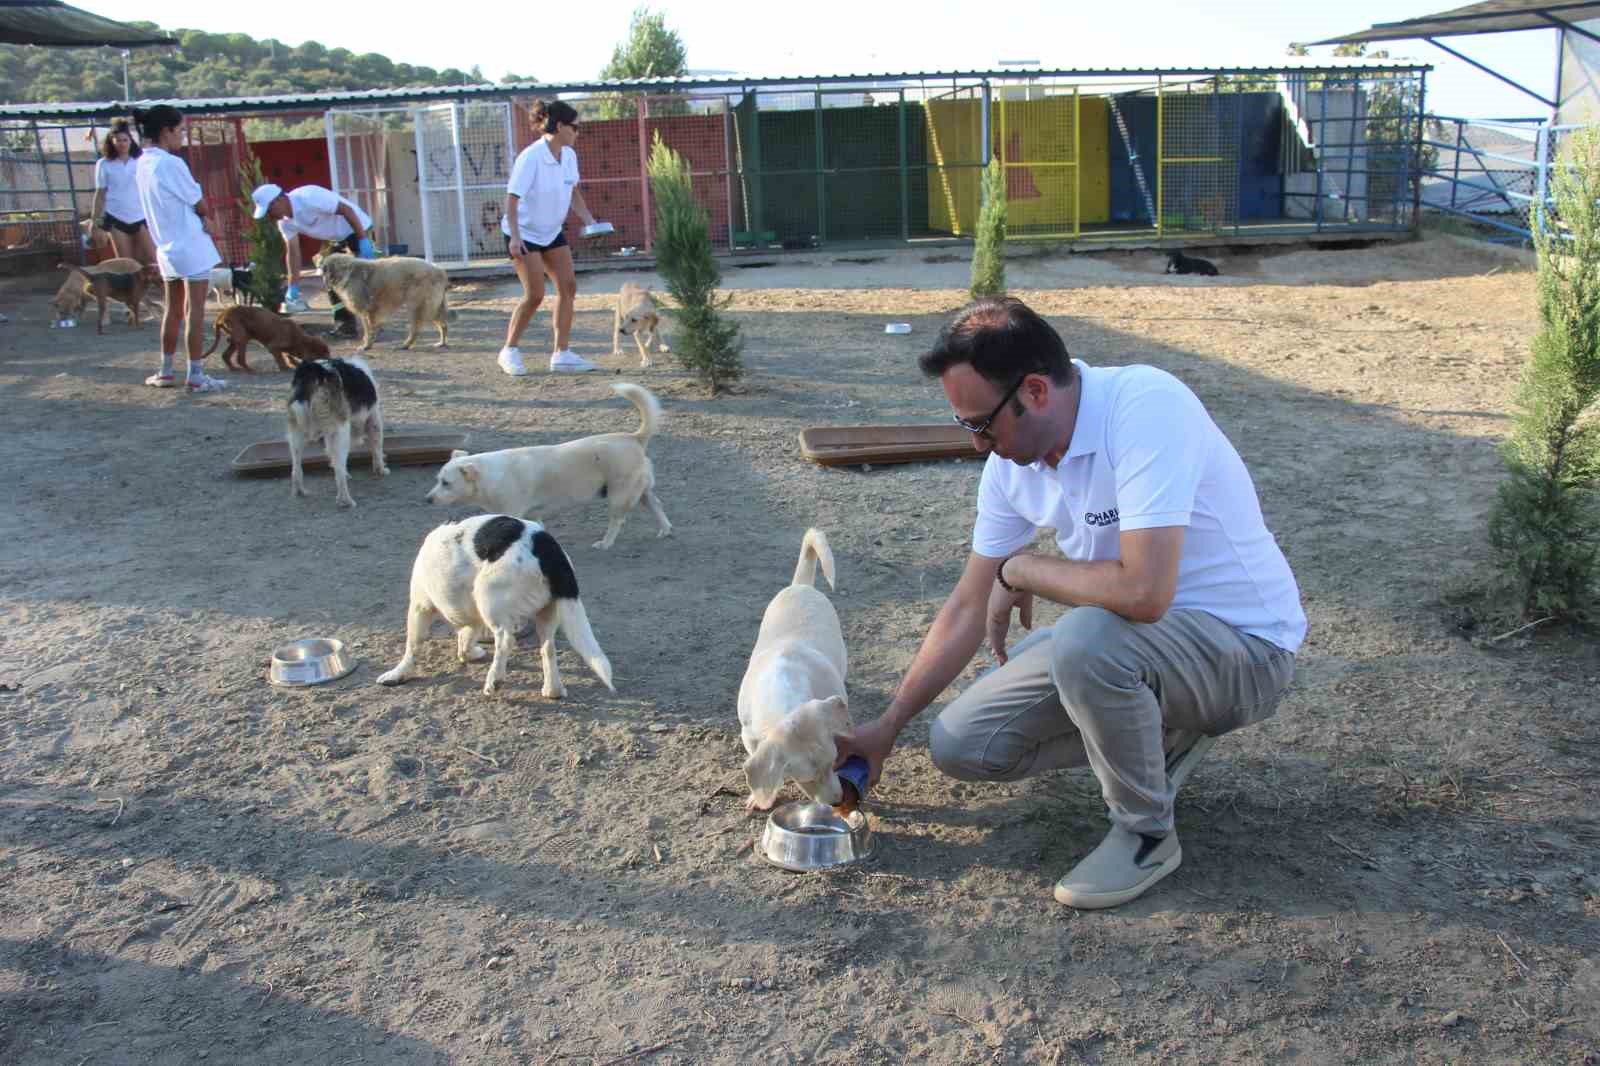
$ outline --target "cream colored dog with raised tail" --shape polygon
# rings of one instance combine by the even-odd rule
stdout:
[[[672,527],[654,493],[654,469],[645,448],[658,431],[663,420],[659,402],[648,390],[630,383],[614,383],[612,389],[630,401],[640,413],[641,425],[632,433],[619,432],[594,435],[556,445],[535,446],[472,454],[457,450],[439,472],[426,498],[431,504],[463,504],[510,515],[526,516],[555,502],[603,498],[608,502],[609,520],[604,537],[592,546],[603,550],[612,546],[629,511],[642,501],[656,517],[661,538],[670,535]]]
[[[836,738],[851,732],[845,686],[847,655],[839,619],[828,598],[814,584],[818,563],[831,588],[836,586],[834,561],[826,535],[815,528],[806,531],[792,581],[769,602],[737,697],[742,741],[748,754],[744,767],[751,790],[747,810],[770,809],[786,781],[793,780],[811,800],[834,806],[844,797],[834,766],[837,754]]]

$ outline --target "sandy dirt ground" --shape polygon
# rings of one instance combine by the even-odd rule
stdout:
[[[985,787],[944,779],[926,758],[927,714],[909,729],[870,805],[882,846],[872,862],[822,875],[788,875],[752,856],[734,698],[765,602],[788,578],[806,526],[827,529],[836,553],[855,719],[880,711],[966,557],[978,462],[825,470],[801,459],[795,436],[806,425],[943,421],[943,393],[916,373],[914,357],[963,297],[967,265],[944,249],[825,255],[728,270],[749,373],[741,392],[712,399],[676,366],[609,355],[615,274],[583,275],[574,345],[608,373],[507,379],[493,363],[513,294],[503,279],[457,285],[453,347],[402,352],[392,326],[373,353],[392,433],[465,430],[475,450],[553,442],[637,424],[610,381],[639,381],[660,396],[669,421],[651,447],[672,539],[635,513],[610,552],[595,551],[604,505],[566,505],[540,515],[573,556],[591,621],[618,673],[614,696],[562,645],[567,698],[540,699],[538,654],[524,644],[499,699],[482,695],[483,665],[461,666],[442,630],[421,656],[425,677],[395,690],[374,684],[402,651],[408,575],[422,535],[451,514],[425,503],[430,467],[352,472],[356,511],[339,512],[327,473],[298,501],[285,479],[236,479],[228,463],[245,444],[280,436],[288,381],[259,350],[225,396],[196,398],[146,388],[155,328],[48,329],[49,278],[0,284],[0,470],[0,1060],[10,1064],[837,1063],[1600,1063],[1600,820],[1593,805],[1600,655],[1583,639],[1538,631],[1491,642],[1448,599],[1481,565],[1508,398],[1535,324],[1532,274],[1517,257],[1441,236],[1391,247],[1217,255],[1221,279],[1164,277],[1155,253],[1017,257],[1009,280],[1090,364],[1154,363],[1189,382],[1250,464],[1269,520],[1300,580],[1311,625],[1294,688],[1273,720],[1220,741],[1178,800],[1185,865],[1145,898],[1114,912],[1074,912],[1051,901],[1050,885],[1104,834],[1103,804],[1086,770]],[[324,687],[284,691],[263,681],[273,646],[312,634],[339,637],[361,661],[353,675]],[[524,350],[544,351],[549,321],[541,311]]]

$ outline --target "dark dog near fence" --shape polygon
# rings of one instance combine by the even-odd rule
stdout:
[[[1169,254],[1165,273],[1188,274],[1195,274],[1207,276],[1219,276],[1219,272],[1213,263],[1202,258],[1186,256],[1181,251],[1175,250]]]

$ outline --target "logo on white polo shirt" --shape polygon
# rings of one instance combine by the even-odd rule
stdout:
[[[1085,513],[1084,520],[1090,526],[1102,527],[1117,524],[1120,518],[1119,509],[1113,508],[1108,510],[1096,512],[1092,511]]]

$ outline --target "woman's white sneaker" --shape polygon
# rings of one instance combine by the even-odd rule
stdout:
[[[514,376],[522,376],[528,372],[523,362],[519,349],[515,347],[502,347],[498,357],[498,365],[506,374]]]
[[[587,372],[599,369],[598,364],[591,362],[568,349],[553,353],[550,359],[549,369],[553,372]]]

